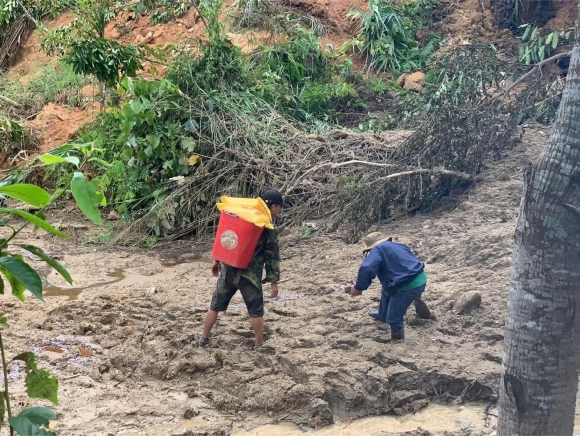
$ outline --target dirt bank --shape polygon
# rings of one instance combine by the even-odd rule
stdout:
[[[144,434],[221,434],[280,421],[292,421],[298,425],[319,426],[374,414],[399,414],[419,410],[432,402],[493,401],[497,395],[513,233],[521,192],[522,168],[540,152],[549,132],[539,127],[526,131],[523,143],[481,174],[481,181],[457,198],[447,198],[436,211],[381,225],[377,229],[413,247],[427,263],[429,282],[425,297],[438,319],[425,321],[409,312],[406,342],[390,343],[388,329],[371,320],[366,313],[378,305],[379,289],[377,285],[355,300],[336,289],[354,278],[361,258],[360,247],[343,244],[336,235],[301,237],[299,230],[282,235],[283,279],[280,298],[266,302],[266,350],[252,353],[252,331],[240,296],[236,296],[230,311],[219,319],[209,349],[195,348],[206,308],[215,284],[205,258],[207,248],[186,242],[168,254],[142,250],[101,250],[79,244],[103,229],[80,229],[75,212],[56,211],[53,220],[77,236],[66,243],[45,234],[24,234],[27,240],[58,256],[75,279],[75,290],[58,289],[65,282],[53,272],[45,271],[49,295],[43,303],[31,299],[23,305],[10,296],[1,296],[2,312],[11,319],[5,337],[9,357],[30,348],[38,354],[40,365],[59,375],[60,387],[57,428],[65,435]],[[461,316],[450,309],[455,300],[467,291],[478,291],[482,297],[481,307]],[[16,395],[15,409],[38,402],[25,398],[21,368],[13,364],[11,375]]]

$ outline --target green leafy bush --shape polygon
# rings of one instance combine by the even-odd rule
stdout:
[[[389,0],[371,0],[369,4],[370,11],[353,10],[348,13],[348,17],[361,21],[357,36],[346,43],[346,48],[353,48],[363,56],[368,56],[369,68],[379,71],[402,71],[409,56],[409,51],[418,46],[414,38],[413,31],[408,20],[407,21]]]
[[[191,5],[191,2],[179,0],[142,0],[137,3],[134,6],[136,13],[147,13],[150,22],[154,25],[171,21],[185,13]]]
[[[97,37],[88,37],[83,39],[71,42],[68,53],[63,59],[64,62],[72,66],[75,73],[86,75],[93,75],[99,80],[109,86],[113,86],[123,77],[134,77],[138,69],[142,68],[141,57],[141,51],[136,47],[130,44],[125,46],[115,41]]]
[[[68,238],[68,235],[58,230],[46,221],[45,209],[65,191],[61,190],[52,195],[36,185],[28,184],[6,184],[4,179],[0,191],[1,196],[13,198],[40,210],[34,214],[16,208],[4,207],[0,208],[0,226],[5,230],[0,241],[0,295],[4,296],[9,284],[12,295],[24,303],[26,296],[25,291],[30,291],[35,298],[43,301],[43,284],[39,273],[27,263],[21,253],[26,252],[38,258],[54,269],[69,283],[73,283],[72,277],[61,264],[38,247],[16,242],[22,230],[31,225],[59,237]],[[49,427],[50,420],[56,420],[56,414],[52,409],[36,406],[23,408],[17,415],[13,413],[9,389],[10,387],[8,375],[9,367],[6,358],[2,332],[9,320],[2,316],[0,320],[0,351],[3,380],[3,389],[0,393],[0,429],[3,425],[7,414],[11,434],[17,433],[22,436],[41,435],[57,435]],[[104,196],[96,186],[95,181],[87,181],[81,170],[87,159],[81,162],[78,158],[69,156],[64,157],[49,154],[40,156],[39,160],[45,165],[64,163],[77,169],[68,187],[71,191],[81,211],[94,222],[103,223],[97,206],[102,203]],[[26,369],[25,385],[27,395],[31,398],[47,400],[58,406],[58,379],[47,371],[39,368],[36,362],[36,355],[31,352],[23,352],[12,358],[12,362],[17,361],[24,362]],[[25,223],[15,224],[8,217],[15,217],[23,219]]]
[[[429,19],[429,11],[435,11],[440,4],[437,0],[416,0],[405,4],[400,10],[395,7],[391,0],[371,0],[369,4],[370,8],[369,12],[358,10],[352,10],[347,14],[351,19],[360,21],[360,25],[356,36],[348,41],[343,46],[343,50],[352,49],[366,60],[369,70],[401,72],[409,72],[425,67],[438,48],[442,38],[439,34],[432,32],[426,45],[421,48],[415,38],[415,32],[427,25]]]
[[[557,47],[561,45],[572,44],[574,35],[574,29],[563,30],[559,31],[553,31],[549,29],[542,29],[530,24],[525,24],[519,27],[524,30],[521,40],[522,42],[519,48],[519,55],[520,61],[526,64],[531,64],[540,62],[552,56]]]
[[[136,73],[142,66],[143,60],[146,56],[144,48],[135,46],[131,44],[124,45],[104,37],[106,24],[112,17],[110,7],[106,4],[89,2],[84,8],[79,8],[76,12],[78,17],[71,23],[53,30],[45,30],[41,44],[42,49],[49,55],[57,55],[62,58],[63,62],[71,66],[76,74],[93,75],[100,81],[112,87],[124,77],[134,77]]]
[[[255,54],[253,58],[254,67],[259,75],[265,71],[271,72],[282,78],[292,85],[298,85],[306,79],[310,81],[324,81],[329,79],[332,73],[329,68],[329,60],[319,48],[320,40],[311,31],[296,27],[284,42],[267,47]]]

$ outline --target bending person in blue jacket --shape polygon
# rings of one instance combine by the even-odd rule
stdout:
[[[431,318],[429,309],[420,298],[425,289],[427,282],[427,276],[424,270],[424,264],[414,255],[409,247],[403,244],[392,242],[392,238],[387,239],[378,231],[367,236],[364,241],[367,248],[363,251],[365,258],[359,269],[356,283],[350,286],[350,296],[359,296],[369,287],[374,278],[378,277],[382,285],[381,299],[378,311],[370,311],[369,315],[381,322],[390,324],[392,340],[404,340],[404,317],[411,304],[415,301],[415,305],[418,315],[423,318]]]

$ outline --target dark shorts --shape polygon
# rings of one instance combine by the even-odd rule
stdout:
[[[263,292],[247,279],[241,277],[237,285],[234,284],[235,277],[238,270],[234,268],[223,265],[210,305],[210,309],[217,312],[226,311],[231,300],[237,290],[239,290],[246,305],[250,317],[263,317]]]

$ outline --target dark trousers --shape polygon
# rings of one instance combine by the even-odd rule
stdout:
[[[398,331],[403,329],[404,321],[404,317],[408,309],[415,299],[419,298],[425,290],[426,285],[425,285],[409,290],[398,290],[388,293],[383,286],[381,293],[381,298],[379,308],[379,320],[383,322],[389,323],[392,331]]]

